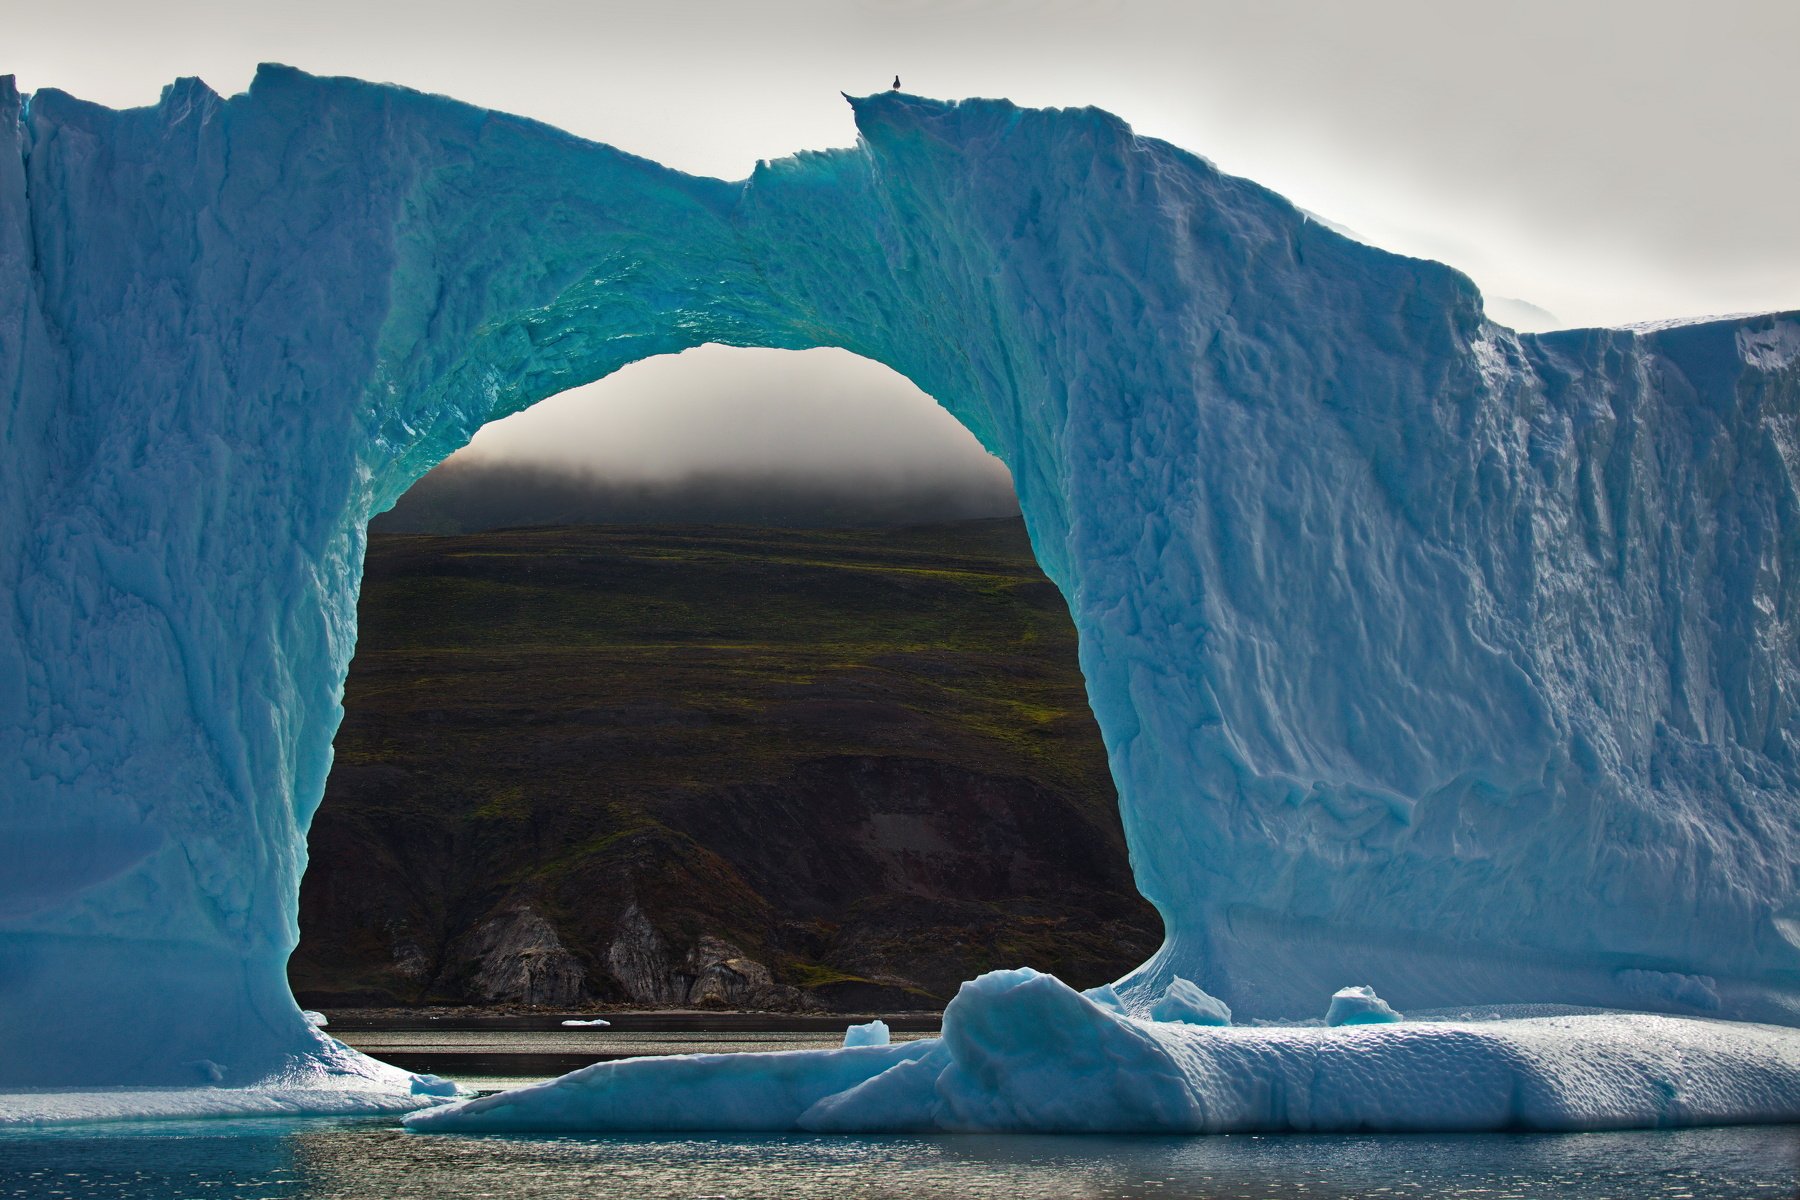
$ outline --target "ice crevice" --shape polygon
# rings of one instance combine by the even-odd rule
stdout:
[[[969,987],[935,1045],[862,1046],[762,1064],[619,1065],[528,1102],[544,1110],[678,1076],[697,1098],[784,1082],[793,1123],[938,1128],[1253,1127],[1231,1088],[1386,1071],[1376,1091],[1276,1089],[1304,1127],[1422,1127],[1424,1107],[1379,1116],[1376,1097],[1434,1078],[1495,1120],[1502,1075],[1550,1126],[1800,1117],[1788,1026],[1800,1023],[1800,654],[1792,614],[1800,608],[1800,317],[1772,313],[1650,328],[1520,335],[1487,319],[1479,291],[1455,270],[1350,242],[1272,193],[1098,111],[883,95],[854,100],[858,146],[767,162],[741,183],[688,176],[538,124],[414,92],[270,66],[230,99],[184,80],[151,107],[120,111],[0,83],[0,735],[0,1121],[150,1094],[400,1108],[443,1098],[346,1050],[306,1022],[284,983],[309,819],[322,794],[350,655],[366,522],[486,423],[639,359],[704,344],[845,348],[896,368],[936,398],[1012,469],[1036,555],[1069,602],[1140,888],[1165,917],[1166,945],[1095,1004],[1038,977],[992,976]],[[1664,1014],[1421,1022],[1416,1013],[1535,1003]],[[1365,984],[1405,1021],[1314,1027],[1334,991]],[[517,1098],[418,1118],[433,1128],[523,1112]],[[1237,1027],[1149,1021],[1178,978],[1176,1009]],[[1107,1083],[1082,1090],[1055,1069],[1058,1045]],[[1612,1099],[1584,1117],[1577,1079]],[[1593,1054],[1563,1053],[1580,1026]]]

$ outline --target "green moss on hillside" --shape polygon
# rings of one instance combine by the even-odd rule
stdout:
[[[1076,637],[1060,597],[1040,574],[1016,519],[907,530],[824,531],[711,528],[560,528],[372,538],[336,765],[315,828],[293,979],[307,993],[416,1001],[465,979],[467,934],[498,907],[528,903],[548,914],[601,998],[623,998],[606,959],[621,911],[636,903],[676,954],[704,933],[728,939],[805,987],[878,977],[911,980],[941,1001],[957,981],[989,967],[1031,962],[1089,984],[1118,973],[1155,948],[1158,923],[1131,887],[1107,766],[1076,664]]]

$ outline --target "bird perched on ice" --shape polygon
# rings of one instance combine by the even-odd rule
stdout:
[[[890,90],[897,91],[901,90],[901,82],[900,77],[896,75]]]

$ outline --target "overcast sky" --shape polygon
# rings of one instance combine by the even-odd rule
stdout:
[[[1526,298],[1573,325],[1800,306],[1800,222],[1794,216],[1800,171],[1800,4],[1792,0],[1568,0],[1472,4],[1441,0],[1203,2],[868,0],[672,3],[313,0],[308,2],[67,0],[6,5],[0,65],[29,90],[52,85],[109,105],[149,104],[171,77],[196,73],[222,92],[241,90],[259,59],[401,83],[545,120],[689,171],[739,179],[759,159],[854,141],[849,111],[836,93],[876,91],[898,71],[910,91],[947,98],[1002,95],[1027,105],[1100,105],[1395,250],[1440,259],[1469,273],[1492,295]],[[966,436],[890,371],[838,355],[705,351],[641,365],[492,430],[477,444],[531,456],[591,445],[596,462],[675,464],[725,453],[789,453],[843,467],[970,454]]]

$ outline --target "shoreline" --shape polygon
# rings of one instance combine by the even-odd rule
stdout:
[[[880,1018],[895,1032],[937,1034],[944,1018],[940,1011],[803,1014],[746,1010],[571,1010],[435,1007],[414,1009],[380,1008],[318,1009],[329,1019],[324,1031],[335,1036],[343,1032],[402,1032],[410,1030],[528,1031],[550,1031],[580,1035],[580,1027],[563,1027],[562,1021],[604,1019],[609,1025],[590,1027],[592,1032],[695,1033],[713,1032],[826,1033]]]

